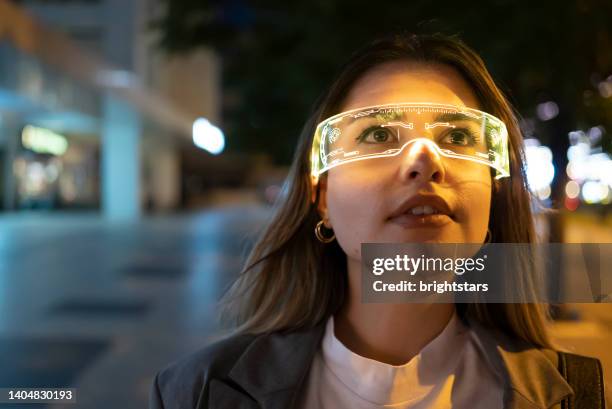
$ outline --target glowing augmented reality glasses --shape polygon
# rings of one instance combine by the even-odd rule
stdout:
[[[315,184],[321,174],[334,167],[363,160],[396,156],[413,143],[419,141],[426,144],[433,150],[443,157],[465,160],[490,166],[496,171],[496,179],[509,176],[508,135],[505,124],[499,119],[485,112],[460,106],[430,103],[399,103],[360,108],[337,114],[321,122],[316,128],[311,153],[311,175]]]

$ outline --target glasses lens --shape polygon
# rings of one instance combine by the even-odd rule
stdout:
[[[478,162],[495,168],[499,177],[508,176],[507,149],[507,134],[504,124],[497,118],[481,111],[460,107],[435,104],[424,105],[406,104],[389,106],[370,107],[346,112],[327,119],[318,126],[313,146],[313,175],[317,176],[321,173],[340,164],[359,160],[392,156],[397,155],[414,140],[424,138],[434,143],[439,153],[444,156]]]

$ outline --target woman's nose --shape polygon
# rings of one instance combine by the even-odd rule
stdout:
[[[434,142],[429,139],[423,138],[419,138],[408,143],[403,149],[401,156],[402,159],[400,171],[400,176],[405,182],[416,181],[425,183],[430,182],[440,183],[444,180],[445,172],[441,157]]]

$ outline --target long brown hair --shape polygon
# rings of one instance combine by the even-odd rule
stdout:
[[[457,38],[440,35],[415,35],[399,34],[374,41],[355,53],[343,67],[327,91],[317,103],[301,134],[293,162],[285,183],[283,200],[276,205],[274,215],[253,248],[240,275],[221,300],[220,304],[222,321],[233,328],[231,334],[289,331],[304,327],[312,327],[336,312],[344,302],[348,286],[346,256],[336,241],[325,245],[315,238],[314,229],[320,218],[317,209],[317,203],[311,202],[310,152],[314,131],[317,123],[330,116],[336,114],[349,90],[367,71],[383,63],[408,60],[432,64],[442,64],[454,68],[469,84],[482,105],[482,109],[498,117],[506,124],[509,134],[510,177],[495,182],[492,194],[489,228],[491,241],[499,243],[533,243],[535,239],[529,192],[526,182],[522,147],[523,141],[514,110],[494,82],[480,57]],[[545,328],[546,310],[542,304],[474,304],[457,304],[458,313],[463,317],[541,347],[551,347]]]

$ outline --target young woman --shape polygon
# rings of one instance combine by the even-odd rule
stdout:
[[[602,389],[580,386],[568,378],[579,361],[580,379],[602,380],[598,360],[555,352],[547,335],[545,308],[539,304],[361,303],[361,243],[485,243],[531,243],[535,239],[522,159],[522,138],[515,115],[478,56],[460,41],[442,36],[400,35],[376,41],[357,52],[344,66],[304,127],[287,183],[286,194],[273,219],[253,249],[243,272],[223,300],[224,314],[236,327],[231,335],[157,374],[151,395],[152,408],[494,408],[553,408],[603,405]]]

